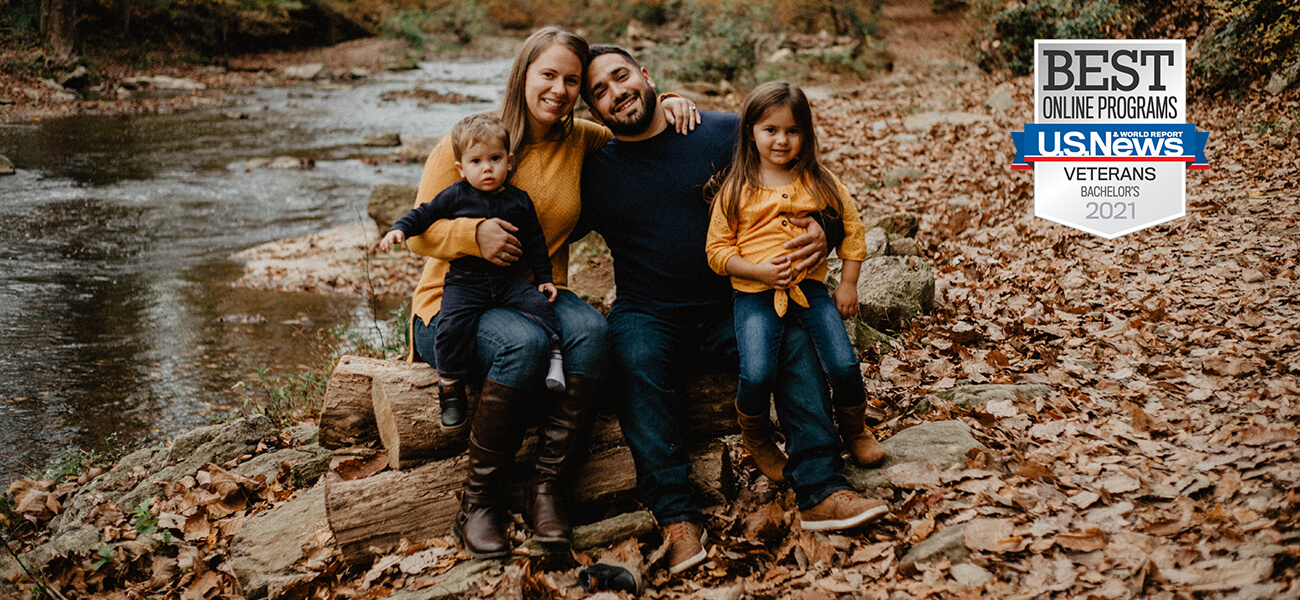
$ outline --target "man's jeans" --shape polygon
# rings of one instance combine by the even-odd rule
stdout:
[[[477,336],[478,374],[509,387],[520,389],[541,389],[548,368],[550,342],[544,330],[525,316],[508,309],[490,309],[480,318]],[[565,373],[599,381],[604,375],[607,356],[606,323],[599,312],[568,290],[560,290],[552,307],[560,321],[564,332],[562,347]],[[427,362],[434,356],[435,326],[440,315],[427,327],[418,317],[414,319],[413,342],[419,355]]]
[[[639,496],[662,526],[681,521],[703,520],[689,481],[690,459],[684,449],[678,419],[692,419],[690,406],[679,406],[680,392],[692,367],[699,364],[702,356],[731,357],[730,366],[734,371],[735,327],[730,314],[712,319],[667,319],[639,311],[616,311],[608,318],[614,382],[620,393],[620,424],[637,466]],[[838,489],[851,489],[843,475],[838,436],[829,415],[829,399],[817,358],[806,333],[791,327],[782,340],[786,348],[781,365],[782,381],[777,390],[777,412],[787,439],[786,479],[793,488],[801,508],[811,508]]]
[[[830,384],[834,403],[841,407],[858,407],[867,399],[858,360],[838,311],[824,284],[815,280],[806,280],[799,285],[809,304],[808,309],[790,301],[785,317],[777,317],[773,303],[774,290],[752,293],[736,292],[734,302],[737,338],[740,360],[740,375],[737,394],[737,407],[747,415],[768,414],[770,398],[778,381],[778,365],[785,348],[780,342],[786,330],[800,327],[810,338],[820,363]]]

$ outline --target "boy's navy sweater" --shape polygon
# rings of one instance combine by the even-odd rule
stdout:
[[[508,184],[495,192],[482,192],[463,179],[448,187],[428,202],[413,209],[391,228],[401,230],[408,238],[423,233],[437,220],[466,217],[475,218],[501,218],[519,229],[514,234],[521,244],[523,255],[521,260],[508,267],[501,267],[479,257],[467,256],[450,261],[451,269],[492,274],[505,274],[520,273],[525,265],[531,270],[536,284],[553,282],[550,261],[544,236],[531,199],[525,191]]]
[[[737,137],[739,116],[701,110],[702,123],[685,137],[671,128],[647,140],[632,142],[613,140],[585,160],[582,176],[582,214],[574,239],[593,229],[604,237],[613,257],[617,295],[612,312],[634,309],[664,316],[715,314],[719,311],[731,311],[731,283],[708,268],[705,249],[710,209],[703,196],[704,186],[716,172],[729,166]]]

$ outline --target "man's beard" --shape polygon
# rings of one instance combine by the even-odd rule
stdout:
[[[632,117],[628,120],[615,120],[621,117],[610,116],[602,119],[604,125],[610,129],[616,136],[634,136],[645,132],[652,124],[657,106],[657,96],[653,94],[652,90],[647,86],[640,92],[643,110],[640,114]]]

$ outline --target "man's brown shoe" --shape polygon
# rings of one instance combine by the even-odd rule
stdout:
[[[663,527],[662,532],[664,539],[668,541],[669,547],[666,556],[669,572],[675,574],[697,565],[704,561],[707,555],[704,545],[708,534],[701,525],[688,521],[681,521]]]
[[[876,499],[867,499],[850,490],[838,490],[812,508],[800,511],[802,529],[808,531],[842,530],[855,527],[889,512],[889,507],[886,502]]]

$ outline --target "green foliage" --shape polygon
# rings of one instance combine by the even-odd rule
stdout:
[[[96,571],[98,571],[106,565],[111,565],[112,561],[112,548],[107,544],[101,544],[96,551],[97,560],[92,564],[91,568]]]
[[[105,438],[103,450],[88,450],[76,445],[67,447],[58,454],[48,460],[43,469],[30,474],[33,478],[60,481],[79,476],[87,470],[94,467],[108,468],[132,450],[132,446],[124,442],[114,433]]]
[[[1199,55],[1189,66],[1191,78],[1195,89],[1214,92],[1245,87],[1253,80],[1267,74],[1291,61],[1300,60],[1300,0],[1247,0],[1241,1],[1207,0],[1217,26],[1206,31],[1198,41]]]
[[[451,0],[432,9],[408,9],[402,10],[383,20],[381,30],[384,36],[404,39],[414,47],[423,48],[430,42],[468,44],[487,30],[487,10],[485,5],[471,0]]]
[[[152,534],[158,530],[158,522],[157,517],[153,515],[151,504],[152,498],[147,498],[136,508],[130,512],[130,521],[132,526],[138,534],[146,536]]]
[[[40,14],[39,9],[39,2],[31,0],[0,0],[0,42],[8,38],[23,41],[32,41],[36,39],[39,33]]]
[[[729,1],[711,10],[697,3],[688,7],[682,18],[687,25],[686,37],[680,43],[660,45],[645,62],[654,66],[654,71],[676,80],[716,81],[723,80],[734,81],[752,76],[752,71],[758,60],[755,43],[762,32],[757,25],[768,21],[771,10],[770,6],[750,4],[738,1]]]
[[[1033,68],[1033,48],[1035,39],[1106,39],[1123,37],[1137,18],[1139,5],[1130,1],[1127,7],[1117,0],[1034,0],[1008,3],[1000,0],[985,0],[976,6],[975,15],[981,35],[976,47],[976,56],[981,66],[987,70],[1006,68],[1019,75],[1030,74]]]
[[[387,318],[372,317],[370,324],[335,327],[318,335],[312,340],[315,346],[314,359],[310,364],[297,364],[298,372],[274,374],[268,369],[259,369],[252,379],[235,384],[234,389],[243,393],[243,412],[263,414],[282,427],[288,427],[319,411],[331,372],[339,357],[349,354],[380,358],[394,358],[405,354],[410,344],[409,334],[410,316],[408,305],[404,303],[400,308],[390,312]]]

